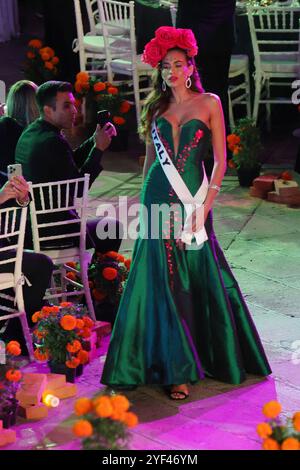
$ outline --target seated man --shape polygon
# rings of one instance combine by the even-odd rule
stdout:
[[[46,290],[49,285],[54,266],[50,258],[42,254],[29,251],[24,251],[23,255],[22,270],[25,277],[30,282],[31,286],[27,283],[23,286],[23,293],[26,313],[29,326],[33,325],[31,317],[36,311],[40,310],[43,305],[43,298]],[[25,205],[29,203],[28,190],[28,185],[24,178],[17,176],[5,184],[0,190],[0,209],[8,205],[7,201],[15,199],[19,205]],[[0,322],[0,340],[16,340],[20,342],[23,354],[26,352],[26,348],[20,321],[17,317],[10,320]],[[13,272],[14,265],[4,265],[0,264],[0,272],[7,272],[10,267]],[[7,252],[3,253],[0,252],[0,261],[4,259],[4,255],[7,260]],[[8,313],[0,308],[0,316]],[[3,299],[1,299],[0,305],[4,305]],[[2,240],[0,245],[3,246]]]
[[[40,118],[27,127],[21,136],[16,147],[15,162],[22,164],[24,177],[33,183],[39,183],[65,180],[82,177],[86,173],[90,173],[90,186],[102,170],[101,161],[103,151],[110,145],[111,139],[117,133],[112,123],[108,123],[102,128],[98,125],[93,137],[84,142],[74,153],[68,143],[61,133],[62,129],[69,129],[73,126],[77,111],[75,104],[75,99],[72,93],[72,85],[66,82],[50,81],[45,83],[38,88],[36,97],[40,112]],[[96,226],[102,222],[97,219],[87,222],[88,233],[92,242],[88,246],[94,246],[97,251],[104,253],[111,250],[118,251],[121,242],[119,221],[105,220],[105,224],[115,224],[116,237],[102,240],[96,236]],[[43,223],[51,222],[57,220],[58,215],[52,214]],[[53,235],[50,229],[46,229],[42,236]],[[78,170],[75,161],[84,161],[83,165]],[[26,236],[26,246],[30,246],[31,236]],[[74,231],[74,226],[69,226],[70,231]],[[70,214],[70,219],[74,219],[74,214]],[[63,226],[64,233],[67,226]],[[89,244],[89,237],[87,238]]]

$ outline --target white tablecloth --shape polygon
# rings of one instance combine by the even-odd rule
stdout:
[[[19,32],[19,24],[18,9],[18,5],[17,0],[0,0],[0,43],[3,42],[8,41],[14,37],[18,36]]]

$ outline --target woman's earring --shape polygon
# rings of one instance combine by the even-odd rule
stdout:
[[[165,92],[167,87],[166,84],[165,80],[162,81],[162,86],[161,87],[163,92]]]
[[[186,88],[190,88],[192,84],[192,82],[190,76],[189,76],[186,81],[186,83],[185,81]]]

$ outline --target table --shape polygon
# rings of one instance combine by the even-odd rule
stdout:
[[[0,43],[3,42],[8,41],[14,37],[18,36],[20,31],[19,26],[18,7],[17,0],[0,0]]]
[[[160,6],[159,0],[135,0],[135,26],[136,30],[137,50],[138,54],[142,53],[147,42],[149,42],[154,36],[155,30],[161,26],[172,26],[172,22],[171,15],[169,7]]]

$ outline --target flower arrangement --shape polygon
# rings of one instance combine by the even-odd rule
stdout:
[[[106,396],[108,395],[101,395],[91,400],[88,398],[81,398],[75,402],[75,414],[81,418],[73,425],[73,433],[82,440],[83,449],[88,450],[121,450],[126,448],[129,440],[129,435],[128,428],[132,428],[138,424],[138,419],[136,415],[129,411],[130,404],[127,398],[122,395]]]
[[[111,251],[104,254],[98,253],[97,252],[89,268],[89,277],[92,296],[96,302],[108,301],[117,306],[118,306],[129,272],[131,261],[115,251]]]
[[[9,415],[16,411],[17,405],[16,394],[21,382],[22,375],[16,363],[16,357],[21,354],[21,349],[20,344],[16,341],[11,341],[5,346],[4,344],[5,350],[4,361],[0,363],[0,419],[3,419],[5,427],[10,427],[5,422],[5,415]]]
[[[233,155],[232,159],[228,163],[229,167],[240,169],[254,169],[260,167],[259,157],[259,153],[262,147],[260,137],[260,133],[253,120],[248,118],[244,118],[239,120],[232,134],[228,135],[227,138],[228,148],[232,151]]]
[[[91,77],[87,72],[79,72],[76,77],[76,81],[74,87],[75,90],[76,104],[78,108],[82,106],[83,100],[84,98],[87,106],[94,107],[94,111],[101,110],[108,110],[111,114],[112,123],[117,126],[124,126],[127,121],[127,115],[131,107],[130,103],[122,97],[119,89],[108,82],[103,82],[95,77]]]
[[[87,363],[89,359],[88,352],[83,349],[83,341],[91,337],[91,330],[95,323],[88,316],[85,308],[81,305],[75,305],[70,302],[64,302],[57,306],[45,306],[39,311],[32,316],[32,321],[37,324],[33,332],[35,341],[34,340],[35,348],[34,355],[37,360],[42,362],[50,360],[54,363],[59,364],[64,364],[71,369],[75,369],[78,365]]]
[[[300,412],[295,413],[292,418],[287,418],[285,423],[279,416],[282,410],[281,404],[274,400],[265,404],[263,408],[263,413],[267,419],[267,422],[260,423],[257,427],[258,436],[263,439],[262,446],[264,450],[300,450]]]
[[[39,85],[46,81],[55,79],[59,72],[58,68],[59,64],[59,58],[55,55],[55,51],[51,48],[43,45],[42,41],[38,39],[32,39],[28,44],[27,57],[24,70],[26,78],[34,82]]]
[[[154,68],[157,67],[160,62],[166,54],[168,50],[177,47],[186,51],[189,57],[193,57],[197,55],[198,51],[197,43],[194,34],[191,29],[184,29],[167,26],[161,26],[155,32],[155,37],[146,44],[142,57],[142,61],[149,64]]]

